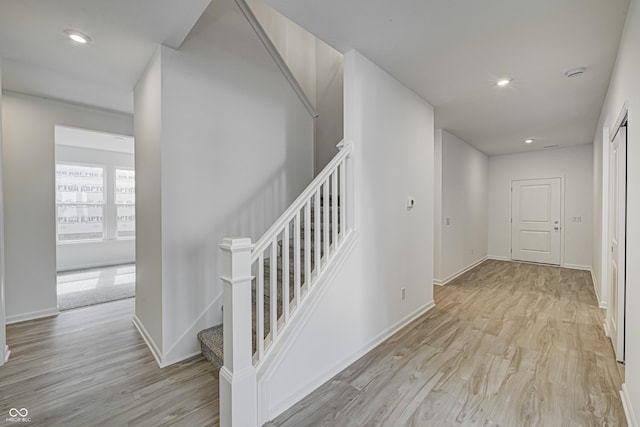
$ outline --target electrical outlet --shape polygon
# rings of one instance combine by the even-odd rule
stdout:
[[[406,299],[406,288],[402,288],[401,291],[401,299],[404,300]]]
[[[576,217],[572,217],[572,221],[575,222],[582,222],[582,217],[580,216],[574,216]]]

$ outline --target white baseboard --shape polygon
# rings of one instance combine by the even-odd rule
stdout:
[[[140,320],[139,320],[135,314],[133,317],[133,324],[138,330],[140,334],[150,350],[160,368],[164,367],[162,359],[162,354],[155,343],[155,342],[146,329]]]
[[[610,334],[607,322],[605,322],[607,321],[603,322],[603,329],[606,337],[610,337]]]
[[[196,336],[199,331],[222,323],[222,302],[223,294],[221,293],[211,301],[207,306],[184,331],[181,335],[164,354],[163,361],[163,367],[171,365],[190,358],[200,353],[200,347]]]
[[[508,257],[496,255],[489,255],[488,254],[487,259],[501,261],[510,261],[512,260]]]
[[[565,263],[562,267],[570,269],[581,270],[586,271],[590,271],[591,273],[592,268],[591,266],[587,266],[579,265],[575,264]]]
[[[606,301],[602,301],[601,294],[601,288],[595,275],[593,269],[590,270],[591,274],[592,282],[594,287],[594,291],[596,295],[597,301],[598,299],[599,308],[603,309],[607,309],[607,305]]]
[[[5,345],[4,358],[4,363],[7,363],[9,359],[11,352],[8,345]]]
[[[135,264],[135,258],[122,258],[124,259],[114,260],[104,263],[95,263],[77,264],[68,266],[64,266],[57,269],[57,273],[65,273],[72,272],[77,270],[81,270],[94,269],[119,266],[124,265]]]
[[[316,376],[314,379],[299,387],[294,391],[274,405],[269,412],[269,419],[273,419],[288,409],[346,368],[413,321],[435,307],[435,303],[431,301],[380,333],[361,349],[353,353]]]
[[[58,307],[53,308],[15,315],[7,316],[5,322],[7,325],[26,321],[38,319],[55,316],[59,315],[59,311]]]
[[[489,257],[485,256],[474,262],[468,266],[463,268],[455,273],[442,280],[434,278],[434,284],[439,286],[443,286],[447,284],[463,274],[474,268],[488,259]]]
[[[635,414],[631,401],[626,383],[622,383],[622,389],[620,392],[622,402],[628,426],[631,427],[639,427],[638,423],[638,419]]]

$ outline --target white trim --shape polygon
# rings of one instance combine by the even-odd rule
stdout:
[[[435,279],[434,277],[434,285],[443,286],[447,284],[458,277],[474,268],[482,263],[489,258],[485,256],[473,262],[468,266],[463,268],[457,272],[449,276],[443,280]]]
[[[26,321],[39,319],[49,317],[58,316],[59,312],[58,306],[54,308],[51,308],[27,313],[19,314],[6,317],[6,323],[7,325]]]
[[[596,276],[593,269],[590,270],[590,271],[595,294],[599,305],[599,308],[604,309],[608,308],[607,307],[606,301],[602,301],[601,294],[601,289]]]
[[[200,314],[175,342],[169,349],[166,353],[167,358],[175,348],[196,328],[198,324],[201,320],[223,296],[223,293],[220,293]],[[170,363],[167,363],[163,366],[168,366],[175,363],[185,360],[191,357],[196,354],[199,354],[199,352],[194,352],[196,353],[185,356],[178,356],[172,359],[176,360]]]
[[[578,270],[587,271],[591,272],[591,266],[586,266],[574,264],[565,263],[564,265],[561,265],[561,267],[569,269],[573,269]]]
[[[172,365],[178,363],[185,361],[199,355],[201,355],[201,351],[199,350],[194,352],[193,352],[186,355],[177,356],[177,357],[170,359],[168,358],[168,354],[166,359],[163,359],[163,361],[159,368],[162,368],[167,367]]]
[[[160,368],[164,367],[162,360],[162,356],[155,342],[141,322],[138,317],[134,313],[133,320],[133,324],[137,329],[150,350]]]
[[[135,257],[130,259],[125,259],[104,263],[91,263],[75,265],[70,267],[64,267],[60,269],[57,269],[57,273],[65,273],[72,272],[77,270],[98,269],[105,267],[109,267],[124,266],[128,265],[135,264]],[[77,244],[88,243],[86,242],[82,242]],[[93,241],[89,243],[97,243]]]
[[[491,260],[502,261],[512,261],[509,257],[496,255],[489,255],[488,254],[487,259]]]
[[[318,113],[300,85],[295,76],[273,43],[260,23],[244,0],[234,0],[245,17],[284,76],[313,119],[318,118]]]
[[[435,303],[431,301],[380,333],[361,349],[353,353],[323,372],[319,374],[311,381],[299,387],[293,392],[276,404],[273,407],[269,412],[269,419],[274,419],[302,399],[346,368],[352,364],[406,326],[435,307]]]
[[[341,243],[340,250],[343,253],[323,271],[321,276],[314,286],[320,288],[310,296],[305,302],[306,306],[304,310],[295,312],[300,314],[293,328],[286,331],[278,345],[278,351],[272,352],[271,360],[266,360],[257,370],[258,419],[261,424],[269,420],[269,406],[268,402],[269,396],[267,392],[267,384],[282,362],[291,347],[294,343],[315,310],[324,295],[330,287],[328,283],[332,281],[352,252],[358,241],[358,232],[352,230],[346,237],[346,241]]]
[[[9,359],[11,352],[8,345],[5,345],[4,356],[4,363],[7,363]]]
[[[622,388],[620,392],[622,402],[628,426],[631,427],[638,427],[638,419],[635,415],[628,389],[626,383],[622,383]]]
[[[520,260],[513,260],[513,249],[513,185],[515,181],[547,180],[556,179],[560,179],[560,222],[560,257],[559,264],[544,264],[546,265],[559,266],[559,267],[564,265],[565,255],[565,221],[565,214],[566,210],[565,199],[565,189],[566,173],[558,176],[527,178],[512,178],[509,183],[509,207],[508,218],[510,218],[509,227],[509,243],[510,255],[507,260],[527,263],[530,261]],[[530,262],[532,263],[539,264],[536,262]]]

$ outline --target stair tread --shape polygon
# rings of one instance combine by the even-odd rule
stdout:
[[[201,350],[205,358],[215,365],[216,367],[221,368],[223,365],[224,358],[223,353],[223,325],[221,324],[201,331],[196,335],[201,344]]]

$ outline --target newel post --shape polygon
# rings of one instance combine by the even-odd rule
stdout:
[[[225,238],[220,246],[222,251],[223,313],[224,364],[220,371],[219,379],[220,389],[220,426],[225,427],[237,426],[248,427],[257,426],[257,396],[256,371],[252,362],[252,322],[251,285],[252,281],[251,268],[251,253],[253,246],[250,238]]]

